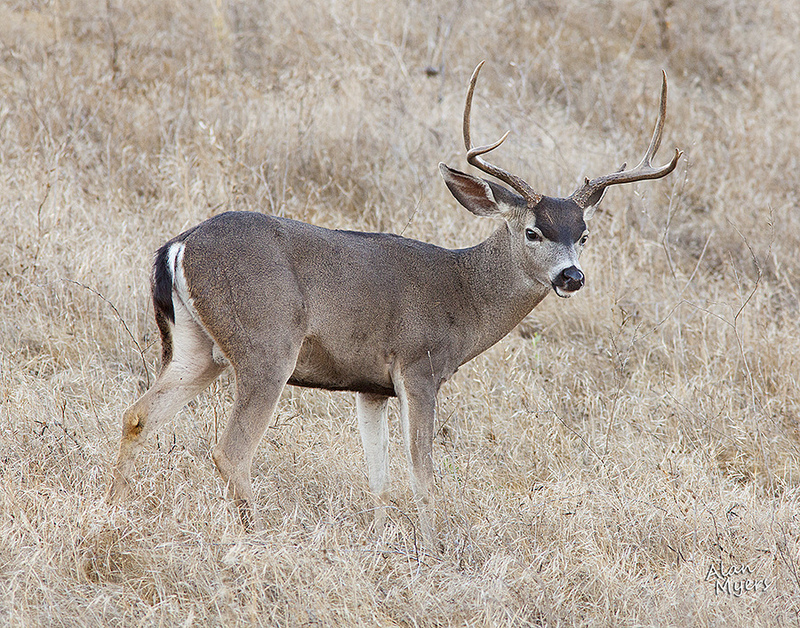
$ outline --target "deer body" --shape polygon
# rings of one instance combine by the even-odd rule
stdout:
[[[566,298],[582,287],[584,278],[577,259],[587,238],[586,220],[608,185],[663,176],[675,169],[679,151],[668,165],[655,170],[649,163],[658,147],[666,102],[666,81],[662,89],[662,105],[654,136],[644,160],[637,168],[588,181],[567,200],[538,195],[526,183],[480,158],[499,144],[473,149],[469,140],[469,111],[479,65],[472,77],[465,110],[464,132],[468,161],[514,189],[440,165],[442,176],[456,199],[473,214],[503,219],[489,239],[471,248],[451,250],[390,234],[330,230],[288,219],[249,212],[221,213],[169,241],[157,253],[152,282],[154,310],[162,339],[162,371],[154,384],[123,416],[123,436],[110,494],[115,501],[128,494],[134,458],[150,434],[205,388],[230,364],[235,373],[236,395],[231,417],[212,455],[247,528],[258,526],[250,479],[250,464],[285,384],[356,392],[358,423],[367,463],[370,488],[379,500],[375,518],[381,522],[388,494],[388,398],[397,396],[412,489],[419,508],[421,528],[428,545],[434,545],[432,447],[437,391],[460,366],[491,346],[517,325],[551,290]]]
[[[552,288],[528,280],[513,263],[508,229],[503,225],[486,241],[470,249],[451,250],[390,234],[330,230],[288,219],[249,212],[231,212],[214,217],[166,244],[165,251],[180,249],[180,255],[163,255],[154,273],[182,274],[187,289],[174,296],[193,308],[193,317],[233,365],[239,364],[239,349],[249,353],[253,346],[267,346],[284,337],[286,345],[282,349],[295,366],[287,384],[396,396],[392,378],[393,368],[422,363],[437,387],[462,365],[506,335]],[[171,258],[177,267],[167,267]]]

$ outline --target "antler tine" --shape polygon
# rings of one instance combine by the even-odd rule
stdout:
[[[493,150],[502,144],[511,132],[509,130],[497,141],[490,145],[472,147],[470,135],[470,119],[473,95],[479,72],[486,61],[481,61],[476,67],[471,77],[464,110],[463,121],[463,133],[468,163],[488,174],[506,183],[524,197],[530,204],[535,205],[542,199],[542,195],[538,194],[527,182],[503,169],[486,162],[480,156]]]
[[[644,156],[638,165],[632,169],[627,171],[623,169],[617,172],[586,181],[570,198],[583,208],[587,207],[591,198],[595,196],[608,186],[644,180],[663,178],[674,170],[683,152],[676,148],[675,154],[670,162],[660,167],[653,167],[651,163],[660,146],[666,114],[667,100],[667,79],[666,72],[662,70],[662,85],[659,112],[650,144]]]

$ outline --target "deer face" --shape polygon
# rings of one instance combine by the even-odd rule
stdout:
[[[551,286],[558,296],[568,298],[584,285],[585,278],[578,259],[589,234],[584,218],[584,211],[574,202],[569,199],[543,197],[538,203],[526,211],[521,230],[521,238],[524,242],[525,250],[524,256],[526,271],[530,278],[545,285]]]
[[[440,170],[447,186],[458,201],[471,212],[479,216],[493,216],[503,218],[507,224],[511,240],[511,249],[516,262],[531,283],[550,287],[561,297],[569,297],[584,285],[585,278],[578,259],[589,234],[584,220],[589,214],[572,200],[547,197],[542,196],[534,202],[498,184],[463,173],[440,164]]]

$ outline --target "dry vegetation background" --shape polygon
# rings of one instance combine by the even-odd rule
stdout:
[[[638,625],[794,625],[800,621],[800,445],[798,387],[800,364],[800,226],[798,170],[800,153],[800,14],[795,0],[549,0],[470,2],[182,0],[5,0],[0,9],[0,625],[183,626],[234,625]],[[139,484],[131,502],[114,510],[103,502],[124,410],[153,379],[159,360],[147,286],[152,252],[168,237],[220,211],[240,209],[282,214],[328,227],[385,230],[455,248],[474,244],[494,227],[457,206],[438,176],[439,160],[464,169],[459,121],[469,72],[485,57],[472,123],[476,142],[489,142],[509,128],[513,134],[493,158],[548,194],[569,194],[581,180],[638,160],[650,139],[662,66],[670,76],[670,103],[662,159],[677,145],[686,152],[677,171],[663,181],[613,188],[592,221],[592,237],[583,258],[589,284],[569,302],[551,296],[503,341],[465,367],[441,391],[435,452],[444,556],[421,555],[415,548],[416,515],[405,474],[396,420],[392,419],[394,511],[383,537],[369,531],[370,505],[351,395],[288,389],[255,461],[255,488],[268,531],[259,536],[243,536],[208,455],[232,401],[227,376],[189,407],[148,446],[138,465]],[[768,588],[734,596],[716,592],[710,568],[747,566]]]

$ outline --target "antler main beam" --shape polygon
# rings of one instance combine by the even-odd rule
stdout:
[[[660,167],[653,167],[651,162],[659,148],[661,142],[666,113],[667,99],[667,81],[666,72],[662,70],[662,85],[659,112],[652,138],[649,146],[640,163],[634,168],[626,171],[624,163],[620,171],[590,180],[587,178],[583,186],[569,197],[584,209],[590,204],[589,200],[598,196],[607,186],[645,180],[662,178],[674,170],[683,152],[676,148],[675,154],[670,162]]]
[[[488,174],[506,183],[526,199],[531,206],[536,205],[541,201],[542,195],[537,193],[527,182],[503,169],[486,162],[481,156],[500,146],[508,136],[510,131],[506,132],[498,141],[490,145],[472,147],[470,136],[470,119],[473,94],[479,72],[486,61],[481,61],[474,70],[470,80],[463,117],[463,133],[468,163]]]

